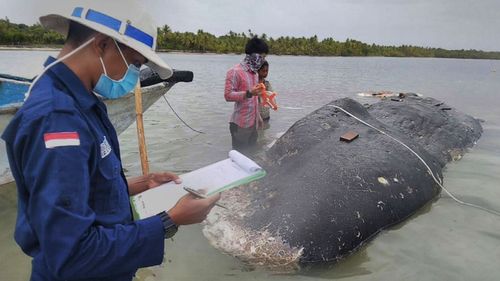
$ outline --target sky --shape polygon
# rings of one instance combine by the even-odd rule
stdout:
[[[140,0],[141,4],[150,12],[158,25],[168,24],[174,31],[188,31],[195,32],[200,29],[218,36],[226,34],[230,31],[247,33],[250,28],[253,33],[260,34],[264,33],[269,37],[277,38],[281,36],[308,37],[316,35],[321,39],[329,37],[342,41],[348,38],[355,39],[369,44],[373,43],[383,45],[411,45],[427,47],[439,47],[449,49],[476,49],[488,51],[500,51],[500,0],[269,0],[265,1],[246,0]],[[31,24],[36,23],[40,15],[60,9],[62,3],[72,3],[68,0],[0,0],[0,18],[8,17],[12,22]],[[122,1],[118,0],[100,0],[104,1]]]

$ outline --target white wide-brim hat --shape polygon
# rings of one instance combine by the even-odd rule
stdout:
[[[149,14],[134,0],[101,0],[99,1],[76,1],[81,4],[76,4],[67,14],[61,13],[55,13],[40,17],[40,23],[45,27],[67,36],[70,21],[74,21],[113,38],[117,41],[135,50],[145,57],[149,61],[145,64],[150,67],[159,74],[160,78],[167,79],[172,75],[173,71],[159,56],[155,51],[157,42],[157,27]]]

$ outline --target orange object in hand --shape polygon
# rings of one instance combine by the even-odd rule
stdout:
[[[272,108],[275,112],[278,108],[277,103],[276,104],[276,99],[277,93],[273,92],[267,92],[266,89],[265,85],[262,83],[258,84],[261,86],[261,101],[264,106]]]

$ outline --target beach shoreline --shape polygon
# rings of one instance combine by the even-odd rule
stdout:
[[[0,51],[59,51],[62,49],[62,45],[60,46],[34,46],[4,45],[0,45]],[[205,52],[185,51],[175,50],[160,49],[155,51],[159,53],[180,54],[189,54],[210,55],[216,55],[219,53]],[[219,54],[222,55],[239,55],[235,53],[225,53],[223,54]]]
[[[285,57],[307,57],[326,58],[324,57],[340,58],[344,57],[351,58],[390,58],[399,59],[403,58],[412,59],[437,59],[460,60],[490,60],[494,61],[500,59],[488,58],[464,58],[446,57],[406,56],[401,57],[397,56],[322,56],[302,55],[280,54],[273,54],[274,56]],[[62,49],[62,45],[60,46],[34,46],[4,45],[0,45],[0,52],[3,51],[59,51]],[[200,55],[243,55],[236,53],[225,53],[205,52],[201,52],[185,50],[177,50],[159,49],[155,52],[162,54],[183,54],[187,55],[191,54]]]
[[[0,47],[0,51],[58,51],[62,49],[62,47],[46,47],[26,46],[13,46],[3,45],[1,46]]]

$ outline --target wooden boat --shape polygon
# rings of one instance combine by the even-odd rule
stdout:
[[[14,115],[24,102],[25,95],[30,85],[31,79],[4,74],[0,74],[0,133],[2,133]],[[172,86],[178,82],[191,82],[193,78],[193,73],[189,71],[175,71],[172,77],[166,80],[161,80],[158,75],[148,68],[141,71],[141,83],[143,111],[145,111],[152,105],[162,96],[169,91]],[[126,130],[136,120],[135,105],[135,97],[132,92],[120,99],[110,100],[104,99],[110,119],[119,134]],[[7,155],[4,142],[0,139],[0,186],[13,181],[9,166]]]

